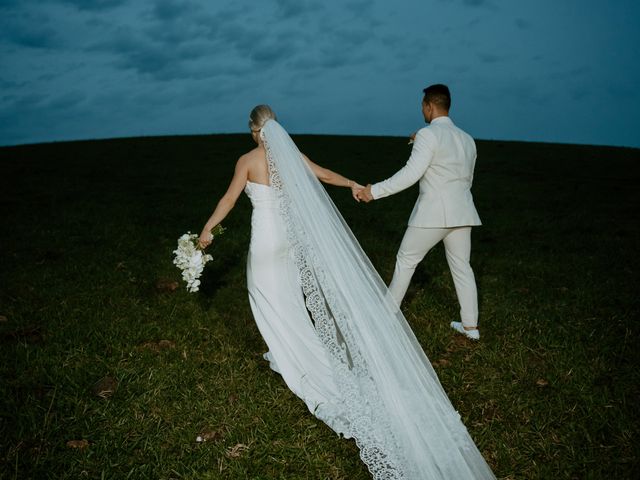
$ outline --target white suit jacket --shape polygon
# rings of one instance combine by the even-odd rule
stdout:
[[[419,195],[409,220],[409,226],[429,228],[444,228],[481,225],[470,191],[476,159],[476,146],[472,137],[454,125],[450,118],[445,116],[434,119],[430,124],[417,132],[410,157],[406,165],[391,177],[372,186],[372,196],[377,199],[392,195],[409,187],[419,181]]]

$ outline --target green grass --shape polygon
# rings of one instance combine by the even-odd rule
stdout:
[[[211,248],[215,260],[206,269],[202,290],[197,295],[156,289],[157,280],[180,280],[171,259],[179,234],[199,230],[228,183],[237,157],[251,147],[249,136],[198,136],[61,143],[0,148],[1,227],[0,312],[0,478],[347,479],[370,479],[352,441],[342,440],[310,414],[260,356],[267,349],[253,321],[247,299],[245,271],[251,205],[244,196],[224,224],[229,229]],[[632,479],[639,463],[638,280],[640,150],[502,142],[478,142],[479,156],[473,192],[484,226],[474,230],[472,261],[479,289],[481,341],[476,345],[454,335],[447,326],[459,309],[441,245],[435,248],[418,269],[404,306],[405,314],[481,451],[501,479]],[[383,278],[390,281],[395,255],[416,195],[416,188],[366,206],[354,203],[345,188],[328,190]],[[404,138],[297,136],[299,147],[317,162],[363,182],[381,180],[401,166],[409,154]],[[97,397],[94,386],[104,377],[114,377],[118,387],[109,398]],[[68,440],[88,440],[86,448],[69,448]],[[205,443],[194,442],[202,432],[212,437]]]

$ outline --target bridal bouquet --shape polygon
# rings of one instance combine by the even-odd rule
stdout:
[[[176,255],[173,262],[182,272],[182,278],[186,283],[188,292],[197,292],[200,285],[200,277],[203,271],[205,264],[213,258],[210,254],[205,254],[203,249],[199,245],[198,241],[199,235],[188,232],[178,239],[178,248],[172,252]],[[222,234],[226,230],[218,224],[211,232],[214,237]]]

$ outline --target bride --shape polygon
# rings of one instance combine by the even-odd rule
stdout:
[[[249,125],[258,147],[239,158],[229,188],[204,226],[199,241],[204,248],[212,242],[211,230],[228,215],[243,189],[252,202],[251,237],[247,263],[247,283],[251,308],[258,328],[268,347],[264,356],[273,370],[280,373],[289,388],[304,401],[310,412],[323,421],[338,434],[356,441],[362,458],[375,479],[490,479],[494,477],[447,397],[429,361],[395,302],[320,182],[350,188],[355,200],[362,185],[317,165],[301,153],[268,106],[260,104],[251,111]]]

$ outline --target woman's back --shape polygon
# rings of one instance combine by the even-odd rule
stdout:
[[[263,146],[260,145],[244,155],[248,164],[248,179],[250,182],[268,185],[270,184],[268,166],[266,156],[266,152]]]

